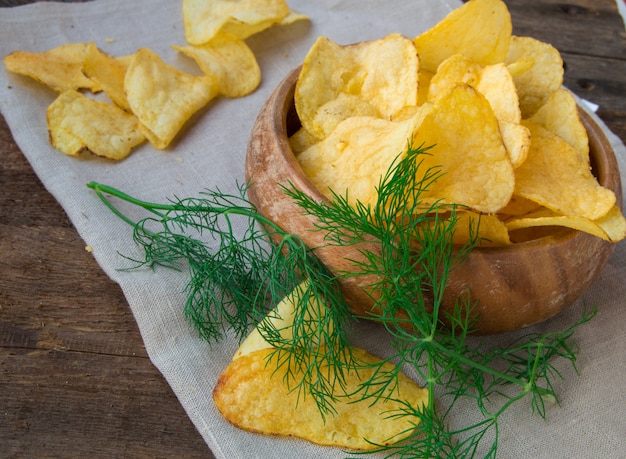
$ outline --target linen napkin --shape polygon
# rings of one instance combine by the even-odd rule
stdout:
[[[219,374],[226,367],[238,345],[232,336],[213,346],[202,340],[181,315],[187,274],[165,269],[119,271],[130,264],[119,255],[140,256],[132,241],[131,228],[111,214],[84,184],[93,180],[112,185],[134,196],[159,203],[173,197],[192,197],[207,188],[234,191],[236,182],[243,183],[245,154],[249,132],[264,101],[282,78],[301,61],[316,38],[322,34],[342,44],[377,38],[396,32],[412,38],[433,25],[462,2],[454,0],[290,0],[290,7],[312,19],[268,30],[246,40],[260,63],[264,80],[256,92],[241,99],[217,99],[189,125],[171,148],[159,152],[146,143],[120,163],[113,163],[94,158],[77,159],[65,157],[48,144],[45,112],[56,95],[32,80],[0,70],[0,108],[18,145],[43,183],[63,207],[104,271],[122,288],[138,324],[150,358],[169,383],[196,427],[217,458],[337,458],[347,456],[341,449],[316,446],[300,440],[269,437],[240,431],[223,420],[213,405],[211,392]],[[509,458],[568,457],[621,457],[626,450],[625,393],[621,388],[626,377],[626,336],[623,307],[625,295],[626,246],[620,243],[601,276],[580,301],[556,318],[536,327],[537,331],[562,329],[580,317],[584,302],[599,305],[599,315],[576,333],[581,352],[578,360],[579,376],[565,368],[566,381],[556,383],[562,406],[549,406],[546,420],[531,415],[527,402],[514,407],[503,420],[500,432],[501,456]],[[46,2],[0,10],[0,54],[4,56],[14,50],[41,51],[66,43],[92,41],[111,55],[122,56],[147,46],[172,65],[192,73],[198,71],[193,62],[171,49],[170,45],[185,45],[180,1],[167,0],[98,0],[86,3],[64,4]],[[361,323],[363,340],[356,344],[382,356],[387,349],[385,334],[378,326]],[[622,172],[626,170],[626,148],[595,115],[618,153]],[[137,209],[122,205],[122,210],[132,217],[143,216]],[[459,423],[472,421],[470,410],[459,412]],[[512,338],[508,336],[488,338],[494,343]]]

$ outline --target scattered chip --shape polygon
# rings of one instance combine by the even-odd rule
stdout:
[[[183,0],[182,9],[186,42],[192,45],[199,45],[209,42],[220,32],[235,35],[242,39],[246,38],[271,26],[279,23],[289,15],[291,11],[285,0]]]
[[[324,37],[319,37],[305,58],[295,91],[295,105],[303,127],[313,135],[321,139],[327,136],[341,119],[350,115],[350,109],[355,109],[354,116],[365,115],[375,112],[381,118],[392,119],[397,112],[408,106],[417,104],[418,86],[418,59],[412,41],[398,34],[393,34],[381,39],[347,46],[342,46]],[[327,122],[324,113],[330,113],[333,122]],[[355,102],[355,98],[360,98],[361,102]],[[332,109],[328,108],[328,104],[332,104]]]
[[[126,71],[130,62],[129,59],[124,60],[116,58],[102,51],[92,42],[88,45],[82,69],[84,74],[99,84],[102,89],[115,104],[127,111],[131,111],[124,91],[124,80]]]
[[[137,118],[114,105],[104,102],[91,99],[74,90],[69,90],[59,95],[47,110],[47,119],[51,144],[60,151],[73,157],[84,151],[88,151],[98,156],[115,160],[123,159],[130,153],[131,149],[145,140],[140,130]]]
[[[4,57],[4,64],[9,71],[30,77],[60,93],[69,90],[78,90],[85,89],[95,92],[100,90],[99,84],[82,73],[82,67],[88,47],[88,43],[73,43],[59,46],[44,52],[37,53],[21,51],[16,51]]]
[[[450,13],[433,27],[415,38],[414,41],[420,60],[421,67],[428,71],[435,73],[442,62],[454,54],[462,54],[473,61],[481,65],[493,64],[503,62],[507,52],[512,31],[512,24],[510,15],[506,4],[500,0],[471,0]]]
[[[453,243],[460,246],[471,240],[476,240],[479,247],[503,247],[511,244],[508,230],[504,223],[499,219],[497,215],[492,215],[479,214],[474,212],[458,210],[457,215],[457,220],[454,228]]]
[[[261,80],[261,71],[254,54],[243,40],[232,35],[218,34],[206,44],[195,46],[171,46],[175,49],[195,60],[198,65],[205,74],[215,77],[217,81],[219,93],[227,97],[233,98],[245,96],[257,88]]]
[[[277,363],[274,347],[263,339],[259,329],[270,327],[273,333],[291,337],[295,312],[295,303],[306,291],[306,280],[281,302],[243,342],[230,364],[220,376],[213,392],[216,407],[227,420],[239,428],[258,433],[298,437],[317,444],[360,450],[375,449],[375,444],[393,444],[411,434],[420,420],[416,417],[405,416],[393,417],[394,413],[404,412],[407,404],[417,409],[428,403],[428,392],[402,373],[398,375],[397,386],[386,392],[377,402],[362,396],[363,384],[375,375],[376,370],[394,372],[393,363],[384,363],[378,358],[359,348],[351,348],[352,364],[345,363],[345,386],[336,385],[333,404],[336,413],[323,418],[313,397],[300,394],[286,383],[300,371]],[[324,313],[326,306],[314,300],[307,303],[307,311],[311,319],[303,322],[318,323],[320,315]],[[323,374],[334,370],[329,369],[321,369]],[[326,343],[314,343],[321,348]]]
[[[309,282],[305,280],[280,302],[243,341],[233,357],[233,360],[259,350],[273,348],[274,346],[264,338],[264,333],[266,336],[269,329],[272,335],[277,335],[286,340],[293,338],[293,323],[295,318],[296,304],[303,299],[307,292]],[[309,295],[306,301],[310,301],[305,312],[307,315],[303,327],[310,323],[312,327],[317,327],[326,311],[326,306]],[[319,346],[325,343],[313,342],[314,346]],[[312,331],[311,336],[316,336]]]
[[[361,383],[372,377],[380,359],[358,348],[353,348],[354,357],[362,362],[363,368],[345,372],[345,394],[338,394],[333,406],[336,412],[324,419],[320,414],[319,408],[311,396],[298,398],[298,392],[290,390],[284,383],[287,370],[272,359],[272,349],[258,350],[232,361],[220,376],[212,394],[216,406],[225,419],[240,428],[248,431],[266,434],[297,437],[320,445],[333,446],[355,450],[370,450],[376,447],[372,442],[383,445],[396,443],[412,433],[419,419],[408,416],[393,416],[404,412],[406,404],[419,408],[428,402],[427,392],[403,374],[399,374],[397,386],[392,394],[388,393],[375,403],[358,395],[351,397],[347,394],[358,393]],[[380,371],[394,371],[391,363],[385,363]]]
[[[217,85],[213,77],[207,76],[197,76],[185,73],[166,63],[157,54],[146,48],[138,50],[125,75],[124,86],[130,108],[140,121],[142,130],[149,142],[157,149],[163,149],[167,147],[192,115],[205,106],[217,95]]]

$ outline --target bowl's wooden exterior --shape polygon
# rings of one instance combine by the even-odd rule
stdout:
[[[473,300],[478,302],[478,334],[490,334],[519,329],[544,321],[562,311],[580,297],[601,272],[614,248],[613,244],[582,232],[564,229],[551,235],[503,248],[479,248],[474,250],[465,261],[451,273],[444,300],[444,308],[452,308],[458,298],[469,291]],[[316,253],[331,271],[340,272],[353,269],[351,259],[358,259],[360,247],[323,247],[323,234],[314,230],[315,218],[303,214],[298,206],[284,194],[279,185],[291,184],[318,200],[326,199],[304,175],[288,143],[288,137],[299,125],[293,102],[294,89],[299,72],[297,67],[277,87],[260,112],[250,137],[246,162],[246,177],[249,183],[249,199],[257,207],[258,211],[278,224],[285,230],[301,237],[307,245],[316,249]],[[600,183],[615,192],[621,205],[621,185],[617,162],[610,144],[597,124],[582,111],[581,116],[589,135],[592,165]],[[377,313],[372,310],[374,292],[367,292],[373,280],[365,277],[354,277],[342,280],[342,288],[346,298],[356,313],[365,315]],[[376,244],[372,243],[367,249],[377,250]]]

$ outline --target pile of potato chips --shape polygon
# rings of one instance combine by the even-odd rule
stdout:
[[[501,0],[469,0],[429,30],[412,39],[395,34],[373,41],[343,47],[321,36],[307,54],[296,86],[295,107],[303,127],[290,138],[291,146],[306,175],[319,190],[330,196],[330,190],[347,195],[351,202],[376,203],[376,187],[394,159],[407,149],[407,145],[433,147],[422,158],[425,167],[440,167],[444,173],[423,196],[426,205],[435,201],[464,205],[462,219],[467,225],[457,225],[456,243],[464,243],[470,235],[469,225],[478,223],[483,246],[505,246],[534,237],[536,227],[570,228],[588,232],[609,241],[618,241],[626,237],[626,223],[613,192],[599,185],[591,170],[588,137],[573,94],[562,88],[564,70],[560,53],[554,47],[533,38],[512,35],[510,12]]]
[[[359,348],[352,348],[352,357],[358,363],[350,368],[345,361],[344,385],[341,389],[338,384],[333,407],[336,411],[323,418],[316,403],[310,394],[301,394],[285,382],[297,375],[298,369],[279,364],[275,348],[265,340],[257,327],[243,342],[230,364],[220,376],[213,393],[216,406],[223,416],[236,426],[249,431],[282,436],[294,436],[320,445],[341,447],[353,450],[370,450],[375,448],[374,443],[381,445],[393,444],[407,437],[415,428],[416,419],[408,416],[393,416],[406,409],[405,403],[418,409],[428,403],[428,391],[420,387],[404,374],[400,373],[396,386],[381,397],[376,403],[364,396],[361,385],[372,378],[376,370],[393,372],[392,363],[386,362],[379,369],[380,359]],[[295,311],[295,303],[305,291],[306,282],[283,300],[265,319],[264,327],[269,327],[282,335],[291,335]],[[319,304],[310,305],[316,300],[309,298],[309,311],[324,311],[324,306]],[[323,369],[331,381],[333,368]],[[326,343],[315,343],[317,347]]]
[[[85,151],[104,158],[119,160],[125,158],[134,147],[147,140],[157,149],[167,148],[190,118],[218,95],[233,98],[245,96],[256,89],[261,79],[261,72],[255,56],[243,39],[272,26],[288,24],[307,18],[291,10],[285,0],[217,0],[211,1],[183,0],[182,5],[186,46],[171,46],[193,59],[201,70],[201,76],[183,72],[165,62],[150,49],[143,48],[128,56],[114,57],[104,52],[93,43],[70,43],[39,53],[16,51],[3,58],[8,71],[28,76],[48,86],[60,94],[47,110],[47,118],[50,142],[57,150],[74,157]],[[110,101],[97,100],[86,95],[85,90],[93,93],[104,92]]]

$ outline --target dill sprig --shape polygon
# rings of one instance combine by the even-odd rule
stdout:
[[[554,361],[557,356],[575,365],[576,353],[571,340],[575,329],[592,318],[595,311],[586,311],[580,320],[564,331],[543,335],[529,334],[511,343],[507,348],[489,349],[483,340],[470,336],[476,321],[471,297],[460,298],[452,312],[443,309],[442,300],[450,272],[463,261],[477,243],[477,220],[469,242],[460,248],[452,244],[457,216],[462,207],[432,199],[427,190],[444,173],[438,168],[423,169],[423,158],[431,148],[409,146],[380,181],[375,205],[350,204],[347,195],[334,194],[329,201],[318,202],[289,184],[283,191],[317,221],[317,229],[325,234],[324,244],[361,247],[360,260],[353,260],[354,270],[331,274],[315,255],[316,247],[308,248],[298,236],[288,233],[258,213],[246,199],[246,187],[240,186],[237,195],[207,190],[199,198],[175,200],[163,205],[137,200],[114,188],[96,183],[88,184],[114,213],[133,225],[135,241],[144,248],[145,258],[134,262],[139,266],[188,266],[190,275],[184,312],[205,339],[215,342],[230,327],[242,338],[251,325],[258,323],[282,298],[299,288],[292,333],[284,334],[261,321],[260,332],[276,349],[273,362],[286,370],[289,386],[304,397],[313,396],[323,416],[333,415],[333,403],[343,397],[375,401],[393,395],[400,369],[410,367],[428,390],[427,406],[405,406],[387,416],[409,418],[415,427],[404,441],[391,445],[379,445],[374,451],[397,457],[441,458],[496,457],[500,418],[510,406],[527,398],[534,412],[545,418],[546,405],[557,400],[553,381],[562,377]],[[366,365],[353,358],[347,338],[352,315],[338,285],[345,276],[366,276],[377,281],[368,288],[375,306],[366,319],[378,321],[389,333],[392,351],[376,368],[371,378],[362,381],[356,394],[345,394],[345,371]],[[150,216],[134,223],[117,208],[108,196],[142,207]],[[470,425],[457,427],[458,406],[469,401],[474,405],[477,421]],[[388,360],[397,364],[390,370],[382,365]],[[325,309],[311,313],[310,307]]]
[[[546,405],[557,400],[553,381],[562,377],[553,360],[557,356],[575,365],[576,353],[571,339],[575,329],[592,318],[596,311],[586,311],[579,321],[563,331],[544,335],[527,334],[513,342],[506,348],[486,349],[485,340],[470,337],[476,318],[471,296],[459,298],[453,312],[443,311],[442,302],[449,274],[462,262],[479,241],[476,235],[480,221],[476,221],[469,241],[463,247],[455,247],[453,240],[458,211],[464,207],[431,200],[427,190],[444,172],[433,167],[423,172],[422,158],[430,148],[408,146],[408,151],[395,162],[378,185],[378,201],[372,206],[350,205],[346,196],[334,194],[329,202],[318,202],[295,188],[285,188],[285,192],[306,212],[317,218],[317,229],[325,234],[327,243],[356,246],[374,239],[381,243],[378,251],[365,250],[352,272],[343,272],[340,276],[364,276],[379,279],[371,288],[375,317],[366,317],[381,323],[389,333],[395,354],[388,357],[400,366],[410,367],[417,373],[429,391],[429,404],[423,407],[410,407],[389,416],[408,416],[414,419],[415,429],[407,440],[395,445],[382,445],[376,451],[399,457],[438,458],[495,457],[498,449],[499,420],[504,412],[516,402],[529,398],[532,410],[541,417],[546,416]],[[478,421],[473,425],[449,428],[457,406],[467,399],[474,402]],[[378,373],[371,379],[362,383],[362,397],[380,397],[392,382],[394,375]]]
[[[257,212],[246,199],[246,187],[238,186],[238,194],[227,194],[219,190],[202,192],[199,198],[179,199],[163,204],[139,200],[113,187],[93,182],[87,186],[92,188],[109,209],[133,227],[133,239],[143,249],[144,259],[127,258],[133,262],[133,268],[162,266],[179,269],[186,266],[191,277],[185,288],[186,298],[184,314],[204,339],[211,343],[221,340],[226,330],[232,329],[241,340],[252,326],[258,324],[278,302],[299,286],[301,290],[294,315],[293,332],[287,336],[266,326],[260,330],[265,339],[276,347],[270,360],[286,370],[289,387],[303,396],[313,396],[323,416],[334,413],[333,401],[344,385],[344,374],[352,359],[347,338],[349,311],[335,278],[298,236],[283,231],[280,227]],[[112,201],[111,196],[144,209],[150,215],[136,222],[128,218]],[[323,305],[327,301],[335,306],[311,321],[310,305]],[[274,245],[268,242],[268,236],[277,241]]]

